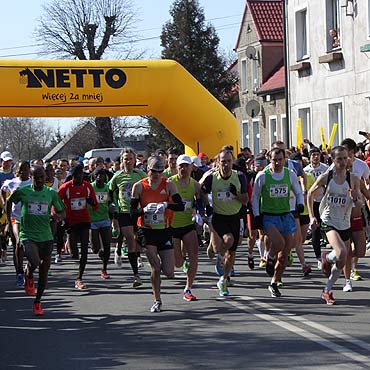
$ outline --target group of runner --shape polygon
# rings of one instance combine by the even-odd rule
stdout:
[[[318,266],[328,278],[321,297],[328,304],[335,304],[332,288],[343,270],[345,278],[344,292],[352,291],[352,280],[361,280],[358,270],[358,259],[366,254],[367,203],[370,199],[369,165],[363,159],[370,159],[370,143],[365,148],[365,158],[357,158],[357,144],[351,139],[344,139],[340,146],[332,149],[329,156],[311,143],[310,148],[293,152],[288,150],[283,142],[274,142],[270,150],[263,151],[254,158],[249,148],[244,148],[236,157],[233,146],[225,145],[211,162],[205,153],[192,157],[179,153],[174,149],[158,150],[143,163],[130,148],[123,149],[120,158],[113,162],[99,158],[93,158],[82,162],[62,160],[55,162],[18,162],[14,176],[12,169],[13,158],[9,152],[1,153],[2,167],[0,173],[2,208],[1,259],[5,261],[9,239],[13,247],[13,260],[17,277],[16,284],[24,287],[26,294],[35,297],[33,308],[35,315],[42,315],[41,298],[47,283],[54,242],[57,246],[54,263],[62,262],[62,252],[65,247],[74,259],[79,259],[79,269],[74,284],[76,289],[87,289],[83,276],[87,263],[89,244],[102,261],[101,279],[109,279],[108,268],[113,233],[117,238],[113,259],[117,266],[122,266],[122,254],[126,252],[133,275],[133,289],[143,285],[139,272],[142,251],[146,251],[146,256],[151,268],[151,282],[154,300],[150,312],[161,312],[161,274],[173,278],[175,267],[182,267],[187,277],[183,292],[184,301],[196,301],[193,286],[198,267],[198,248],[206,243],[208,257],[215,258],[215,270],[219,276],[217,287],[220,296],[228,296],[232,280],[237,249],[244,237],[248,238],[248,266],[255,269],[253,249],[257,246],[260,256],[260,264],[271,278],[268,289],[272,297],[281,297],[282,276],[287,266],[292,263],[292,249],[296,250],[305,277],[313,270],[305,261],[303,245],[309,231],[312,236],[312,243]],[[330,252],[320,252],[325,241],[333,248]],[[34,272],[39,267],[39,276],[36,290],[34,279]],[[28,261],[24,272],[23,264],[24,256]]]

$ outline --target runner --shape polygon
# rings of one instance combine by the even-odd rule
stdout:
[[[281,279],[287,265],[287,261],[289,253],[294,244],[294,234],[296,231],[296,226],[292,212],[291,214],[290,195],[292,189],[297,199],[297,209],[300,214],[304,208],[304,201],[301,186],[295,173],[291,170],[285,167],[285,151],[281,148],[273,148],[270,153],[270,157],[271,165],[267,167],[262,171],[257,174],[253,187],[252,204],[253,213],[256,218],[257,228],[265,231],[269,238],[271,247],[267,258],[266,267],[267,274],[272,277],[271,283],[268,287],[272,297],[280,297],[281,293],[278,288],[278,283]]]
[[[16,272],[16,286],[24,286],[24,273],[23,266],[24,250],[21,245],[19,237],[21,217],[21,204],[12,204],[11,222],[8,226],[13,247],[13,261]],[[6,203],[8,198],[17,188],[32,184],[30,176],[30,167],[29,162],[23,161],[19,163],[19,167],[16,171],[17,177],[10,180],[5,180],[1,188],[4,205]]]
[[[175,185],[178,193],[181,197],[184,203],[185,208],[184,212],[174,212],[172,224],[171,223],[174,248],[175,260],[175,264],[178,268],[183,266],[184,271],[187,275],[187,279],[183,294],[184,301],[195,301],[196,297],[192,293],[191,289],[196,275],[198,264],[198,240],[194,222],[196,213],[196,208],[200,209],[204,209],[203,203],[200,197],[200,184],[190,177],[192,169],[192,161],[190,157],[186,155],[180,155],[177,159],[177,174],[169,178]]]
[[[83,166],[80,164],[72,168],[71,171],[72,180],[65,183],[59,188],[58,193],[66,206],[66,228],[68,235],[69,244],[73,259],[78,259],[78,253],[77,244],[79,239],[81,246],[81,257],[79,263],[79,273],[75,283],[75,289],[85,289],[88,287],[82,282],[82,278],[87,262],[90,222],[90,217],[87,208],[87,204],[90,204],[95,211],[98,209],[98,205],[95,192],[91,184],[83,180]]]
[[[177,167],[176,163],[178,157],[178,153],[177,149],[173,148],[171,148],[167,150],[167,159],[168,167],[165,169],[164,174],[167,178],[169,178],[177,174]]]
[[[127,255],[129,260],[134,277],[133,283],[133,287],[136,288],[142,285],[142,282],[138,270],[138,258],[140,255],[140,247],[136,241],[134,227],[137,227],[130,214],[130,206],[132,191],[132,185],[146,177],[146,174],[142,171],[135,168],[136,160],[136,154],[131,148],[124,148],[121,153],[122,171],[115,174],[109,184],[109,189],[112,199],[117,199],[118,211],[118,218],[120,233],[115,252],[115,265],[122,266],[122,248],[123,237],[125,237],[127,245],[128,253]]]
[[[236,251],[239,240],[240,232],[240,211],[242,204],[246,204],[248,200],[247,187],[247,180],[244,174],[236,171],[232,169],[234,159],[232,152],[228,150],[224,150],[219,153],[219,164],[218,169],[205,178],[201,188],[204,202],[206,205],[206,214],[208,217],[212,216],[210,224],[212,250],[209,251],[215,253],[220,253],[222,257],[225,256],[224,272],[217,284],[220,296],[226,296],[230,294],[227,285],[227,280],[230,276],[235,260]],[[209,205],[208,194],[212,194],[212,207]]]
[[[48,271],[50,267],[53,242],[53,238],[50,226],[51,206],[55,208],[54,218],[61,219],[65,217],[64,205],[55,190],[44,186],[46,173],[42,167],[38,166],[31,169],[32,181],[32,185],[30,185],[18,188],[10,197],[7,204],[7,216],[9,224],[11,223],[11,204],[21,202],[21,215],[20,238],[21,243],[28,261],[26,270],[25,283],[25,290],[28,295],[35,296],[35,287],[33,274],[37,267],[39,267],[39,275],[37,291],[33,306],[33,311],[35,315],[43,315],[44,313],[41,304],[41,298],[47,283]]]
[[[174,272],[174,257],[173,246],[169,227],[171,222],[171,211],[184,211],[184,206],[181,197],[177,192],[175,184],[169,181],[162,175],[165,168],[163,159],[158,156],[151,156],[148,160],[148,177],[134,184],[132,191],[131,208],[130,206],[131,214],[135,218],[139,216],[138,223],[139,227],[138,234],[138,238],[142,246],[146,248],[147,257],[151,266],[151,279],[153,294],[155,300],[150,310],[152,312],[160,312],[162,304],[160,291],[161,283],[160,275],[161,271],[167,276],[172,276]],[[174,203],[169,204],[170,201]]]
[[[10,180],[14,178],[14,174],[12,170],[13,160],[13,158],[10,152],[6,151],[5,151],[1,153],[0,157],[1,161],[0,176],[0,187],[1,187],[5,180]]]
[[[91,231],[90,240],[93,253],[97,254],[102,261],[103,265],[102,264],[101,277],[103,279],[110,279],[110,276],[107,272],[107,267],[110,255],[111,235],[111,222],[109,216],[109,204],[111,203],[111,199],[109,195],[109,186],[105,183],[106,179],[106,174],[104,168],[96,168],[93,174],[95,180],[92,185],[96,195],[98,203],[98,209],[94,209],[92,206],[88,205],[88,209],[91,221]]]
[[[359,178],[347,171],[348,159],[348,151],[342,146],[332,148],[331,155],[333,162],[333,169],[319,176],[319,177],[311,188],[308,194],[308,206],[310,218],[310,223],[312,227],[318,227],[318,222],[314,213],[313,204],[315,197],[319,195],[321,186],[326,188],[320,204],[320,214],[322,222],[321,228],[325,231],[328,240],[333,249],[330,253],[326,252],[322,254],[322,270],[328,279],[321,296],[329,306],[335,304],[336,302],[333,296],[332,288],[334,284],[339,277],[342,269],[345,265],[350,249],[351,223],[351,213],[353,204],[359,203],[360,189]]]

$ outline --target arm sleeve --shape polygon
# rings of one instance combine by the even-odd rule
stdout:
[[[174,203],[168,204],[167,208],[173,211],[184,211],[184,204],[181,197],[178,193],[174,194],[173,194],[171,198]]]
[[[201,187],[201,189],[203,192],[208,194],[211,193],[212,187],[213,178],[212,173],[205,178],[205,179]]]
[[[259,172],[256,177],[253,188],[252,197],[252,202],[251,200],[252,205],[253,215],[256,216],[260,215],[260,196],[262,191],[262,187],[265,183],[265,176],[264,172]]]

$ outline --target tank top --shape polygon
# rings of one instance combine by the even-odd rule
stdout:
[[[159,185],[156,189],[152,189],[149,183],[149,179],[147,178],[141,180],[142,187],[142,191],[140,197],[140,203],[142,208],[151,203],[169,202],[170,198],[166,188],[167,178],[163,177]],[[167,209],[162,213],[151,213],[147,212],[142,216],[139,217],[138,222],[138,226],[151,229],[163,229],[169,227],[172,220],[172,212]]]
[[[265,176],[265,184],[262,188],[261,199],[261,212],[266,213],[277,214],[277,215],[290,212],[290,199],[291,185],[290,178],[289,169],[285,167],[283,168],[284,172],[284,177],[280,180],[275,180],[272,176],[269,168],[268,167],[264,170]]]
[[[171,177],[171,178],[177,189],[177,191],[181,197],[184,204],[185,208],[183,212],[174,212],[173,218],[171,226],[174,228],[176,228],[188,226],[194,223],[192,220],[193,212],[193,208],[195,192],[194,179],[190,178],[189,184],[184,188],[179,182],[178,174]]]
[[[350,220],[353,203],[349,195],[350,185],[348,182],[348,175],[343,184],[337,184],[332,177],[329,180],[324,195],[320,203],[319,211],[322,222],[339,230],[345,230],[351,228]]]

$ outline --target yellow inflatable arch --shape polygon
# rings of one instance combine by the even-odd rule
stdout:
[[[129,116],[150,115],[154,116],[159,120],[177,137],[185,144],[187,154],[192,155],[202,152],[214,157],[222,145],[231,144],[237,149],[239,145],[239,124],[231,113],[221,104],[179,64],[170,60],[146,61],[101,61],[9,60],[0,62],[0,116],[29,117]]]

